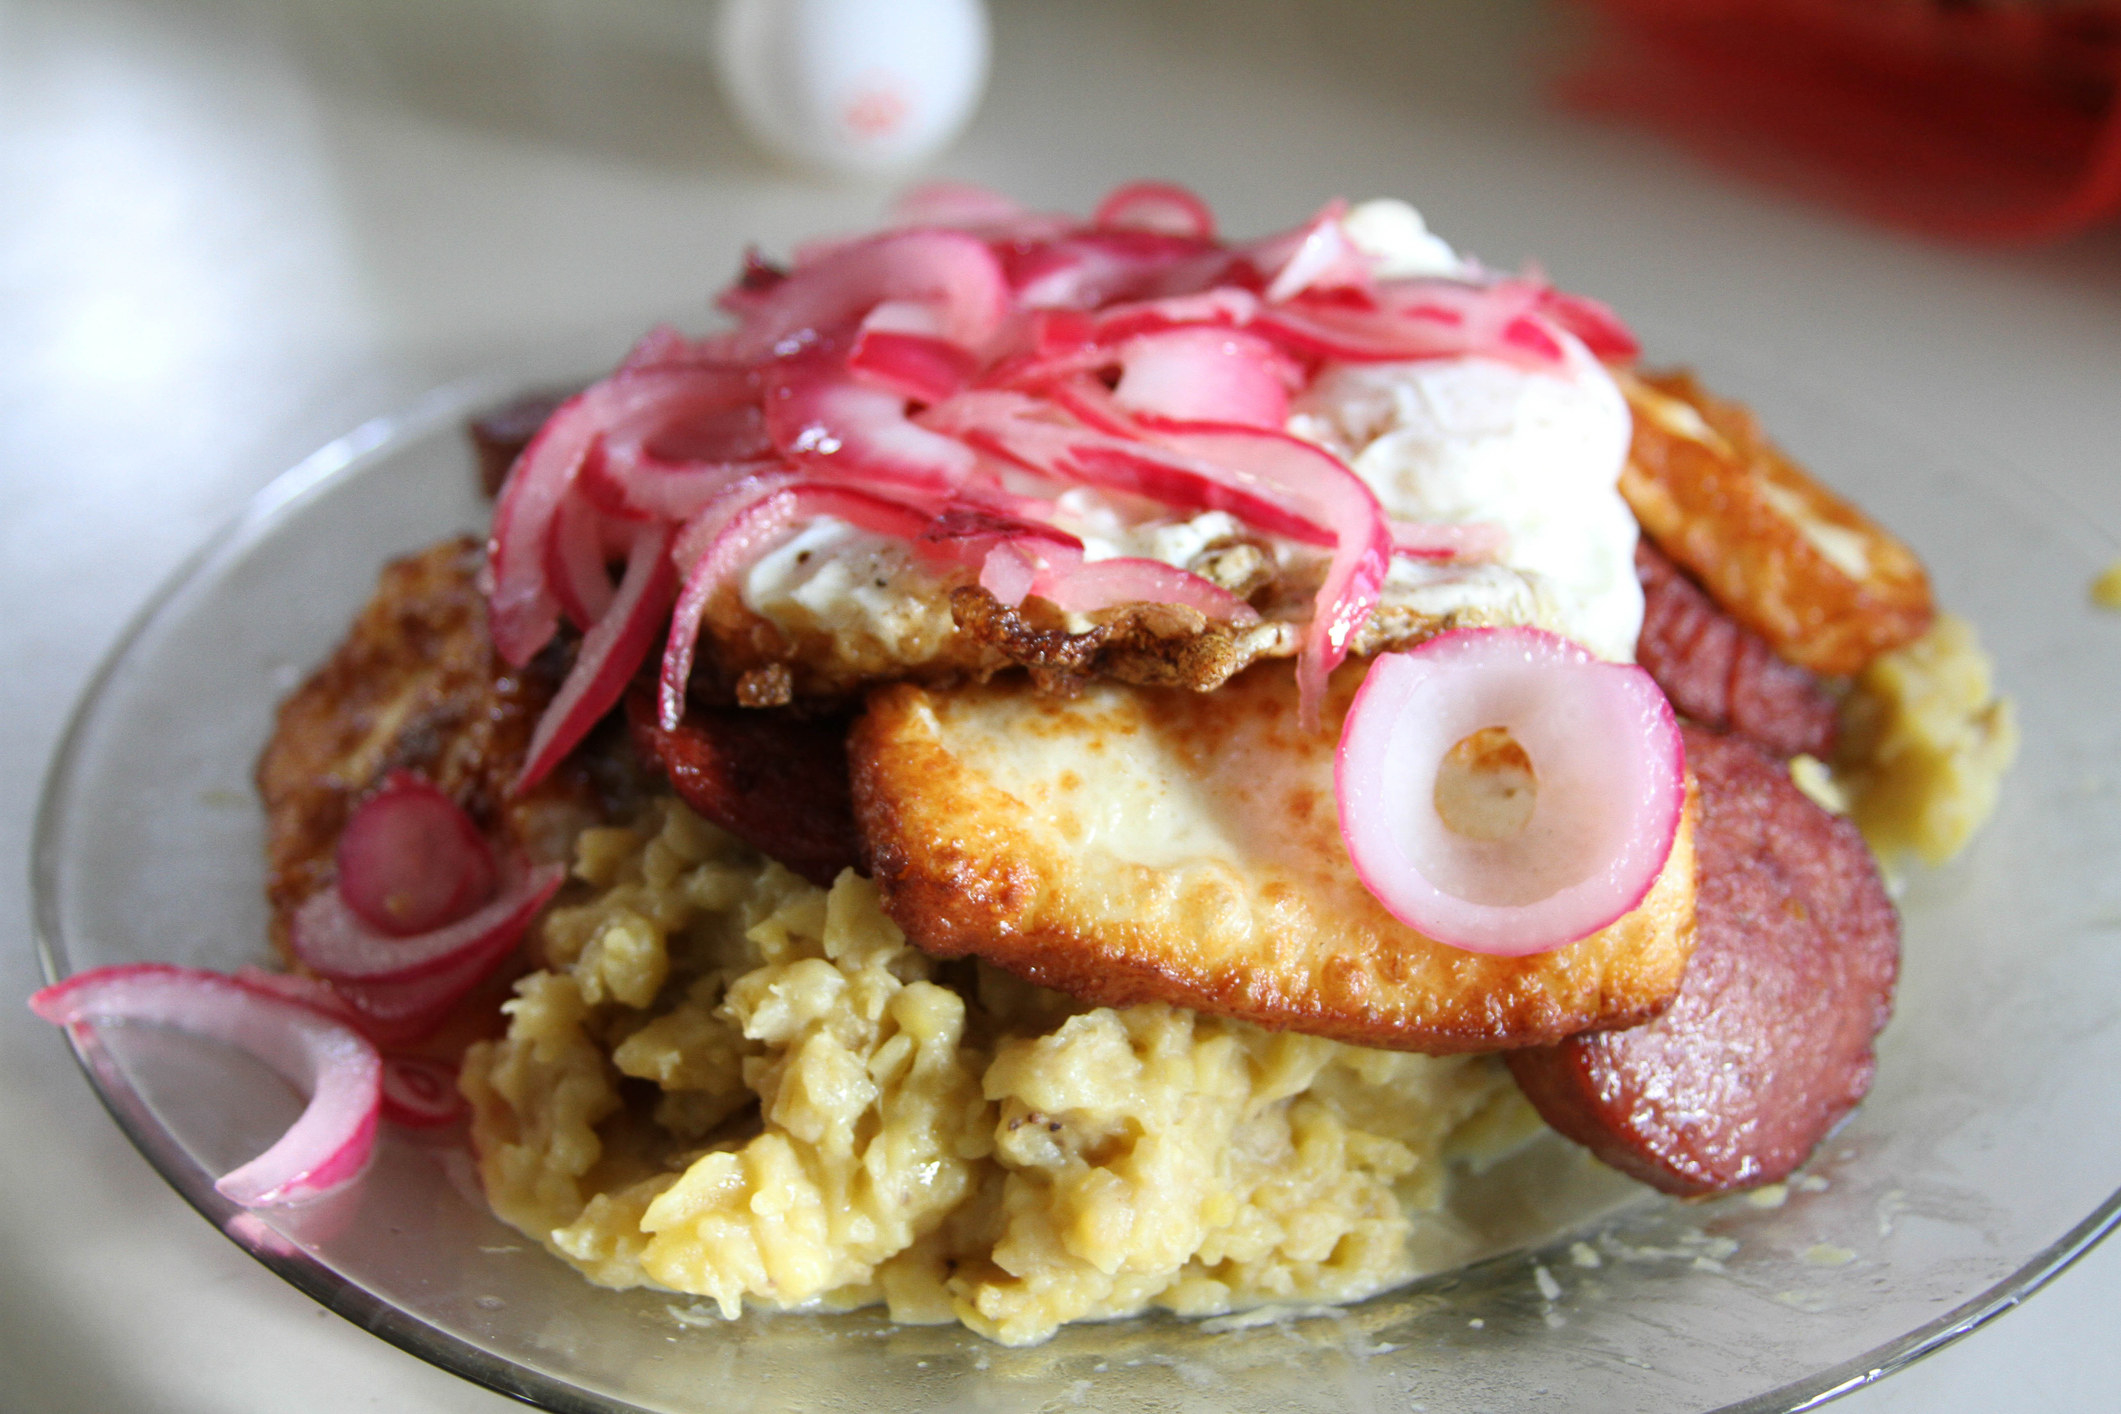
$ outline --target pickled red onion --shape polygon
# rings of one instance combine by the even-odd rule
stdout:
[[[1240,331],[1211,328],[1181,327],[1137,336],[1116,350],[1122,373],[1113,398],[1129,411],[1179,420],[1228,423],[1280,430],[1287,423],[1290,393],[1301,384],[1301,369],[1270,342]]]
[[[30,998],[31,1009],[44,1019],[77,1032],[99,1022],[122,1021],[164,1026],[240,1047],[309,1093],[305,1110],[268,1150],[215,1182],[223,1196],[244,1207],[260,1207],[311,1199],[358,1178],[371,1157],[380,1105],[380,1060],[374,1046],[354,1029],[317,1008],[221,974],[152,963],[101,967],[42,989]]]
[[[1033,594],[1069,613],[1088,613],[1132,603],[1176,604],[1197,610],[1208,618],[1244,625],[1257,623],[1260,615],[1248,604],[1210,581],[1162,561],[1132,557],[1114,557],[1086,562],[1080,548],[1016,539],[994,546],[984,558],[979,584],[1000,602],[1014,607]]]
[[[1216,223],[1211,209],[1191,191],[1175,184],[1147,181],[1123,185],[1109,194],[1092,214],[1091,223],[1096,226],[1117,227],[1211,240],[1216,236]]]
[[[1392,532],[1373,491],[1351,469],[1322,449],[1284,433],[1200,424],[1158,431],[1158,440],[1183,454],[1233,468],[1255,484],[1267,487],[1331,531],[1335,549],[1319,591],[1298,661],[1299,719],[1307,729],[1316,726],[1328,674],[1346,657],[1353,637],[1377,602],[1393,553]]]
[[[381,1084],[381,1117],[402,1125],[421,1128],[442,1126],[455,1121],[468,1108],[457,1087],[457,1068],[423,1056],[389,1055],[382,1057]]]
[[[845,371],[819,359],[786,360],[774,366],[765,381],[765,423],[776,449],[791,463],[831,475],[852,477],[865,486],[883,483],[945,493],[967,483],[977,467],[971,448],[908,420],[906,394],[859,383]]]
[[[467,987],[451,994],[431,1016],[408,1014],[410,1026],[399,1016],[383,1022],[352,1004],[340,989],[320,978],[244,966],[229,975],[234,982],[309,1007],[350,1025],[380,1047],[414,1041],[429,1033]],[[381,1055],[381,1118],[419,1128],[446,1123],[461,1115],[464,1105],[456,1087],[456,1068],[426,1057],[387,1053]],[[440,995],[432,978],[410,985],[423,989],[428,996]]]
[[[374,1040],[380,1040],[361,1027],[359,1015],[329,983],[320,978],[304,974],[272,971],[247,965],[237,969],[230,976],[239,983],[313,1008],[353,1025]]]
[[[414,1042],[434,1032],[460,998],[495,969],[490,959],[473,959],[477,967],[461,968],[399,984],[332,983],[316,976],[270,971],[249,966],[238,968],[232,977],[243,984],[313,1008],[350,1025],[380,1047]]]
[[[1640,346],[1632,332],[1612,308],[1597,299],[1549,288],[1543,289],[1538,310],[1545,318],[1577,338],[1597,359],[1628,363],[1640,354]]]
[[[1486,285],[1441,278],[1378,281],[1367,299],[1348,301],[1306,295],[1262,308],[1250,325],[1297,352],[1321,358],[1352,362],[1400,361],[1446,357],[1479,356],[1535,368],[1554,368],[1565,360],[1564,348],[1540,322],[1544,287],[1532,281],[1508,280]]]
[[[1071,385],[1052,388],[1045,400],[1014,392],[980,390],[961,395],[921,414],[923,424],[942,430],[977,449],[1063,484],[1078,484],[1124,492],[1184,510],[1223,510],[1262,530],[1310,544],[1331,544],[1331,533],[1280,498],[1228,468],[1189,457],[1147,440],[1145,429],[1102,390]],[[1053,419],[1056,408],[1076,414],[1079,424]]]
[[[446,1021],[464,997],[501,967],[510,954],[506,948],[497,955],[473,955],[442,971],[401,982],[336,981],[326,984],[350,1014],[356,1028],[382,1046],[413,1043],[431,1034]]]
[[[750,361],[780,356],[818,336],[853,325],[877,305],[888,301],[915,301],[935,308],[941,336],[969,351],[982,352],[1009,312],[1009,286],[997,257],[984,242],[967,233],[942,229],[922,229],[887,233],[840,246],[767,291],[745,312],[736,345],[741,357]]]
[[[405,770],[394,770],[351,814],[336,846],[337,890],[353,913],[371,928],[397,939],[428,932],[455,922],[478,909],[492,897],[498,879],[493,851],[464,810],[440,788]]]
[[[298,908],[292,920],[290,944],[298,960],[332,982],[387,983],[409,982],[445,973],[456,975],[481,959],[490,966],[506,954],[565,878],[565,867],[557,863],[529,868],[517,860],[504,869],[501,887],[494,897],[477,910],[444,927],[410,937],[394,937],[367,926],[334,888],[317,892]]]
[[[603,452],[601,444],[592,447],[579,472],[577,485],[582,495],[606,515],[623,519],[681,522],[689,518],[726,486],[782,465],[769,443],[764,456],[747,460],[671,463],[645,458],[624,467]],[[748,410],[764,422],[755,408]]]
[[[489,625],[494,644],[508,662],[523,667],[544,647],[558,627],[560,603],[547,572],[554,524],[595,444],[603,438],[609,456],[617,445],[633,441],[645,446],[656,433],[701,412],[701,402],[716,403],[728,392],[723,369],[660,365],[626,369],[584,390],[557,409],[518,459],[496,506],[489,546],[492,588],[489,594]]]
[[[1229,256],[1210,241],[1137,229],[1105,228],[1075,231],[1043,243],[1008,248],[1004,253],[1007,272],[1016,303],[1028,309],[1092,309],[1117,301],[1191,292],[1208,282],[1229,263]]]
[[[668,553],[672,532],[668,526],[650,523],[637,529],[624,575],[606,613],[585,633],[571,669],[534,729],[523,766],[512,788],[518,794],[542,780],[613,706],[652,645],[675,589]]]
[[[1459,630],[1373,662],[1344,723],[1335,776],[1342,834],[1358,876],[1394,917],[1433,940],[1474,952],[1516,956],[1551,950],[1599,931],[1638,906],[1666,865],[1685,803],[1684,748],[1670,704],[1645,671],[1634,665],[1602,662],[1567,640],[1531,627]],[[1455,743],[1491,726],[1505,728],[1529,758],[1538,786],[1529,822],[1507,839],[1478,839],[1453,831],[1434,804],[1440,765]]]
[[[1493,528],[1393,525],[1355,472],[1331,453],[1284,435],[1288,395],[1320,362],[1485,357],[1536,368],[1569,362],[1576,338],[1605,358],[1631,356],[1633,339],[1604,306],[1554,291],[1541,278],[1379,279],[1330,204],[1302,226],[1245,244],[1217,241],[1209,209],[1184,189],[1146,182],[1114,191],[1088,223],[1032,212],[973,188],[936,187],[909,196],[894,231],[803,246],[790,270],[752,256],[720,303],[739,319],[734,332],[693,340],[663,327],[644,337],[616,374],[559,409],[518,463],[495,515],[489,619],[503,657],[522,665],[550,639],[563,611],[589,635],[561,703],[548,713],[521,783],[533,782],[581,737],[631,665],[643,603],[669,600],[667,585],[637,600],[611,585],[607,562],[638,528],[682,529],[688,584],[666,641],[661,712],[680,711],[705,598],[790,526],[791,502],[760,489],[768,483],[837,489],[868,527],[909,540],[923,556],[987,568],[995,542],[929,531],[955,512],[1043,503],[1079,484],[1143,496],[1179,511],[1225,510],[1259,532],[1332,550],[1299,664],[1306,719],[1315,717],[1326,677],[1371,611],[1392,553],[1475,559],[1502,548]],[[1204,581],[1047,552],[1051,531],[1032,524],[1025,549],[1067,603],[1107,605],[1123,585],[1238,618]],[[717,542],[711,571],[698,571],[709,541]]]
[[[1359,250],[1340,223],[1348,208],[1343,200],[1329,203],[1305,228],[1267,286],[1264,297],[1271,303],[1284,302],[1310,290],[1365,286],[1377,261]]]
[[[1394,553],[1419,558],[1472,561],[1496,559],[1507,549],[1508,535],[1503,527],[1492,522],[1436,523],[1391,520],[1390,529]]]
[[[976,369],[978,361],[955,345],[934,336],[865,325],[848,357],[847,368],[859,381],[906,399],[937,402],[962,389]]]
[[[581,495],[564,496],[555,514],[547,545],[547,578],[563,613],[578,629],[587,630],[608,610],[614,591],[605,565],[601,516],[593,502]],[[589,459],[593,462],[602,460],[593,446]]]

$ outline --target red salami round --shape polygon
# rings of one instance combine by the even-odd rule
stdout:
[[[1799,792],[1773,757],[1746,741],[1687,726],[1688,763],[1699,782],[1697,944],[1678,997],[1658,1019],[1633,1029],[1579,1035],[1557,1045],[1514,1052],[1507,1059],[1521,1087],[1549,1124],[1615,1167],[1670,1193],[1693,1195],[1754,1186],[1787,1176],[1867,1091],[1874,1071],[1873,1040],[1888,1019],[1898,964],[1898,920],[1862,839],[1848,822],[1828,814]]]
[[[1836,703],[1811,672],[1777,657],[1766,641],[1741,625],[1668,558],[1645,540],[1637,546],[1636,566],[1646,603],[1637,656],[1682,715],[1709,726],[1728,729],[1785,756],[1803,752],[1824,759],[1832,756],[1836,731]]]
[[[859,850],[850,797],[844,720],[804,721],[773,709],[690,707],[678,728],[667,730],[658,725],[652,694],[636,691],[627,700],[629,723],[641,753],[661,765],[677,795],[695,811],[813,883],[828,887],[843,869],[859,866]]]

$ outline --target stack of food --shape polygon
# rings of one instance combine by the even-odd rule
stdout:
[[[1189,192],[1149,183],[1118,190],[1085,223],[962,188],[926,188],[879,234],[803,247],[785,267],[754,256],[721,299],[734,327],[703,338],[653,331],[606,380],[479,429],[503,482],[487,547],[452,541],[393,565],[339,653],[286,704],[258,775],[270,811],[275,936],[303,975],[220,983],[383,1045],[383,1070],[462,1047],[514,980],[505,1029],[463,1057],[473,1143],[494,1211],[594,1279],[780,1308],[867,1303],[1025,1343],[1077,1318],[1355,1299],[1464,1257],[1472,1242],[1450,1200],[1546,1124],[1667,1192],[1705,1194],[1783,1178],[1865,1093],[1898,966],[1898,924],[1874,853],[1949,856],[1988,810],[2012,741],[1970,630],[1936,611],[1915,556],[1685,376],[1642,373],[1627,328],[1596,303],[1459,258],[1403,203],[1333,204],[1290,233],[1232,244]]]

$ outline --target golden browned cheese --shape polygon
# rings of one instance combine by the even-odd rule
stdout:
[[[274,940],[285,949],[287,923],[296,907],[335,878],[334,851],[347,817],[363,795],[394,767],[410,770],[433,782],[463,805],[484,832],[541,860],[567,858],[575,832],[602,817],[628,763],[625,751],[582,751],[524,798],[509,796],[532,732],[566,665],[558,649],[522,670],[510,668],[491,647],[478,575],[482,554],[476,541],[460,537],[385,566],[376,591],[330,659],[283,704],[255,776],[268,816],[268,890]]]
[[[1817,483],[1765,437],[1749,410],[1706,393],[1687,373],[1617,374],[1634,416],[1634,437],[1619,487],[1652,541],[1698,578],[1723,608],[1758,633],[1785,659],[1825,675],[1860,672],[1876,655],[1920,637],[1935,615],[1926,573],[1912,551],[1851,504]]]
[[[1071,699],[1034,692],[1019,680],[942,692],[902,684],[876,692],[851,741],[856,812],[887,911],[917,945],[939,956],[977,955],[1042,984],[1102,1006],[1161,1001],[1364,1045],[1446,1054],[1545,1043],[1587,1028],[1634,1025],[1656,1014],[1676,992],[1692,943],[1692,845],[1686,829],[1643,906],[1599,933],[1561,949],[1524,959],[1483,956],[1433,942],[1393,919],[1357,879],[1339,835],[1333,785],[1336,732],[1300,732],[1293,675],[1284,664],[1254,668],[1211,695],[1097,683]],[[1336,727],[1364,671],[1355,663],[1336,675],[1325,720]]]

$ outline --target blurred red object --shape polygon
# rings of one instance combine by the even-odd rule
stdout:
[[[1840,202],[1874,217],[1955,237],[2002,242],[2051,240],[2121,214],[2121,0],[1576,0],[1597,17],[1593,48],[1563,83],[1564,98],[1580,108],[1648,121],[1724,165]]]

